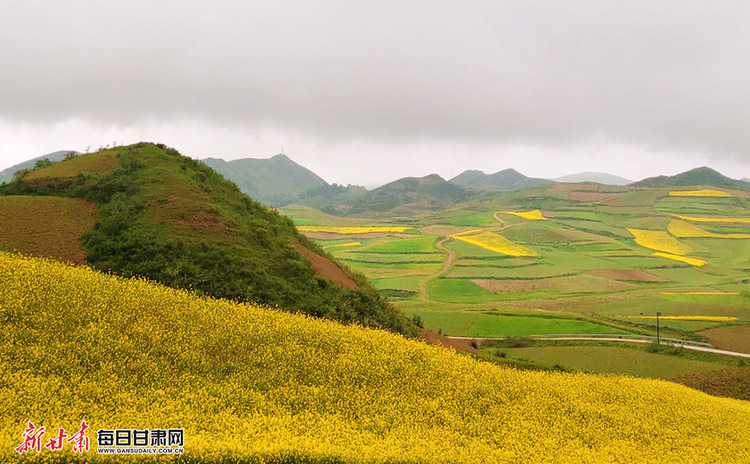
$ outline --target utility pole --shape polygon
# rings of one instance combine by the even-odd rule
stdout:
[[[657,317],[657,345],[660,345],[660,326],[659,317],[661,316],[661,312],[658,312],[656,313]]]

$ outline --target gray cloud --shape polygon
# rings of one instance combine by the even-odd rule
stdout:
[[[347,1],[209,2],[181,1],[30,1],[6,3],[0,16],[0,119],[44,123],[79,117],[114,125],[134,125],[145,118],[170,120],[186,116],[247,128],[272,127],[278,130],[312,134],[329,141],[363,140],[384,144],[430,139],[461,143],[575,146],[593,138],[669,151],[702,152],[717,158],[749,160],[750,138],[746,136],[750,115],[750,3],[735,1],[494,1],[478,2],[424,1],[374,2]]]

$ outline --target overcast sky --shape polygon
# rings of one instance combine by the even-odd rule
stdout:
[[[554,177],[581,171],[606,171],[635,180],[655,174],[672,174],[702,165],[709,165],[734,178],[750,176],[750,1],[529,1],[262,1],[62,1],[5,0],[0,15],[0,169],[51,151],[146,141],[164,142],[190,157],[265,158],[283,151],[330,182],[376,185],[399,177],[437,173],[448,179],[468,168],[492,172],[511,167],[531,176]]]

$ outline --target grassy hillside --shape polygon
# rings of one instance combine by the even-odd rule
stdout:
[[[266,204],[279,206],[287,204],[297,199],[298,195],[311,189],[328,186],[327,182],[311,171],[296,163],[285,155],[281,154],[268,159],[240,159],[229,161],[213,158],[203,159],[204,163],[236,184],[242,192],[256,200]]]
[[[512,169],[506,169],[489,175],[479,170],[468,170],[449,180],[450,183],[461,186],[467,189],[494,192],[507,192],[535,186],[550,184],[552,181],[544,179],[530,178]]]
[[[29,169],[27,170],[33,169],[37,162],[45,159],[51,162],[55,162],[63,160],[69,154],[75,155],[78,152],[67,150],[58,151],[37,157],[10,167],[1,171],[0,172],[0,185],[4,182],[10,182],[18,171]]]
[[[725,188],[745,190],[750,190],[750,183],[740,180],[731,179],[708,167],[701,167],[673,176],[659,176],[645,179],[632,184],[634,187],[668,187],[691,186],[698,186],[702,185]]]
[[[143,276],[177,288],[188,288],[207,295],[272,305],[347,322],[355,322],[402,332],[413,332],[411,326],[400,313],[387,303],[363,277],[344,269],[352,283],[348,288],[335,283],[313,268],[309,254],[300,254],[300,247],[308,248],[318,258],[330,264],[318,269],[337,270],[316,245],[297,233],[291,221],[264,207],[241,193],[237,187],[203,164],[182,156],[173,149],[143,143],[76,157],[29,173],[22,178],[0,189],[0,194],[52,197],[80,197],[96,204],[98,213],[95,228],[83,236],[81,242],[87,264],[95,268],[125,276]],[[60,209],[60,217],[65,219],[65,211]]]
[[[53,432],[60,427],[76,431],[82,419],[89,423],[92,453],[74,457],[69,442],[62,452],[41,451],[24,455],[32,461],[77,460],[110,461],[96,454],[96,430],[102,428],[185,428],[185,462],[514,462],[639,463],[643,462],[746,463],[750,458],[750,403],[712,397],[676,384],[659,381],[579,374],[515,371],[383,332],[220,300],[207,299],[140,280],[126,280],[54,262],[0,255],[0,319],[4,327],[0,335],[0,451],[4,460],[12,459],[28,420]]]

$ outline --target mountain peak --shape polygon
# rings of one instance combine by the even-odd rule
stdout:
[[[261,202],[269,205],[282,206],[297,199],[298,195],[311,189],[319,187],[328,186],[327,182],[311,171],[295,162],[282,153],[266,159],[246,158],[229,161],[213,158],[204,159],[203,162],[236,184],[244,193]]]
[[[495,192],[514,191],[523,188],[531,187],[551,183],[549,180],[543,179],[530,178],[512,168],[508,168],[489,175],[477,170],[468,170],[449,180],[449,182],[463,187],[468,189]]]

